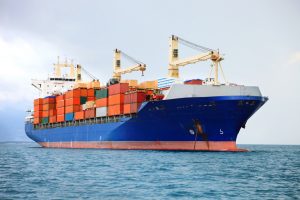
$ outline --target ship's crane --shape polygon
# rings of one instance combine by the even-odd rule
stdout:
[[[220,61],[224,60],[223,59],[219,53],[219,51],[204,47],[193,43],[174,35],[171,36],[169,47],[170,47],[169,52],[169,64],[168,73],[169,77],[174,78],[179,78],[179,67],[184,66],[189,64],[193,64],[201,61],[205,61],[210,60],[213,62],[214,72],[214,77],[213,84],[215,85],[219,85],[218,74],[219,66],[222,69],[220,65]],[[179,42],[187,46],[201,51],[202,53],[195,56],[190,57],[181,59],[179,59],[178,46]]]
[[[146,69],[146,65],[143,63],[129,56],[123,52],[118,49],[115,49],[114,52],[114,58],[113,69],[114,67],[113,75],[113,79],[115,79],[119,81],[121,80],[121,75],[123,74],[130,73],[134,71],[141,71],[143,77],[143,73]],[[124,69],[121,69],[121,55],[131,61],[135,63],[135,65],[129,67]]]

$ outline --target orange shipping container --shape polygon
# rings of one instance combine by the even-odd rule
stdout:
[[[56,109],[50,109],[49,111],[49,115],[50,117],[56,115],[57,113]]]
[[[64,115],[65,113],[65,107],[61,107],[56,109],[57,111],[57,115]]]
[[[113,105],[122,104],[124,103],[124,94],[117,94],[109,96],[108,103],[109,106]]]
[[[84,97],[88,96],[87,91],[87,89],[81,88],[80,91],[80,96],[84,96]]]
[[[95,116],[95,108],[91,108],[93,109],[89,109],[84,111],[85,119],[92,118],[96,117]]]
[[[36,118],[35,116],[34,120],[34,124],[38,124],[41,123],[41,118]]]
[[[56,97],[56,102],[64,100],[64,95],[59,95],[57,96]]]
[[[77,111],[79,112],[75,112],[75,120],[79,120],[84,119],[84,111]]]
[[[68,107],[66,106],[76,105],[80,105],[80,97],[73,97],[75,98],[70,98],[65,100],[65,106]]]
[[[36,106],[42,104],[43,104],[43,99],[41,98],[37,98],[39,99],[35,99],[34,102],[34,106]]]
[[[34,118],[41,118],[42,116],[42,111],[34,111]]]
[[[96,103],[96,107],[107,107],[108,103],[108,99],[106,98],[100,98],[102,99],[98,99],[94,102]]]
[[[111,105],[113,106],[109,106],[108,109],[108,116],[118,115],[123,114],[123,107],[124,109],[123,105]]]
[[[55,99],[57,98],[44,98],[43,100],[43,104],[54,104],[55,103]]]
[[[137,113],[138,110],[141,105],[141,103],[132,103],[130,106],[130,110],[131,108],[130,112],[133,113]]]
[[[49,117],[49,111],[42,111],[42,117]]]
[[[65,113],[68,113],[77,112],[81,110],[81,106],[79,105],[72,105],[70,106],[66,106],[65,109]]]
[[[73,89],[75,90],[70,90],[65,93],[65,99],[68,99],[76,97],[80,97],[80,89]]]
[[[93,96],[94,97],[90,96],[88,98],[87,96],[87,101],[95,101],[95,97]]]
[[[43,109],[43,105],[41,104],[37,105],[34,106],[34,111],[42,111]]]
[[[89,88],[88,90],[87,88],[87,96],[90,97],[94,97],[95,94],[93,93],[95,93],[93,88]]]
[[[56,108],[60,108],[65,106],[65,100],[60,100],[56,102]]]
[[[43,111],[47,111],[51,109],[55,109],[55,104],[53,103],[49,104],[43,104]]]
[[[57,122],[64,122],[65,120],[65,115],[63,114],[61,115],[57,115]]]
[[[50,116],[49,121],[49,123],[56,123],[57,119],[56,120],[56,115],[54,116]]]
[[[130,105],[132,104],[124,104],[124,114],[130,114],[131,112],[131,110]]]

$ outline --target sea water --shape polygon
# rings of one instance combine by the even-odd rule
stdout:
[[[251,152],[200,152],[166,151],[118,150],[68,149],[54,149],[40,148],[36,143],[0,143],[0,199],[126,199],[300,199],[300,146],[260,145],[241,145],[240,147],[249,149]]]

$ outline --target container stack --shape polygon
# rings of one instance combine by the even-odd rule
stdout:
[[[124,102],[124,114],[137,113],[138,110],[140,106],[146,99],[146,95],[144,91],[130,91],[125,93]]]
[[[43,107],[43,99],[41,98],[37,98],[39,99],[35,99],[34,102],[34,124],[38,124],[41,123],[42,119]]]
[[[127,83],[117,83],[119,84],[110,85],[109,88],[108,105],[108,116],[111,116],[123,114],[125,92],[127,92],[129,88],[129,84]]]
[[[57,122],[56,121],[56,110],[55,103],[56,97],[54,96],[50,96],[43,99],[42,114],[42,124],[53,123]],[[52,118],[54,122],[50,122],[49,118]]]
[[[96,102],[95,100],[96,108],[96,117],[100,117],[107,116],[108,99],[108,90],[107,88],[103,88],[99,90],[95,90],[95,94]]]
[[[58,95],[60,96],[56,96],[56,114],[57,112],[56,121],[59,122],[64,122],[65,120],[65,95]]]

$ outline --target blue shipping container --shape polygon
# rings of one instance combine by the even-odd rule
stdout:
[[[73,121],[74,117],[74,113],[68,113],[66,114],[65,115],[65,120],[68,121]]]

